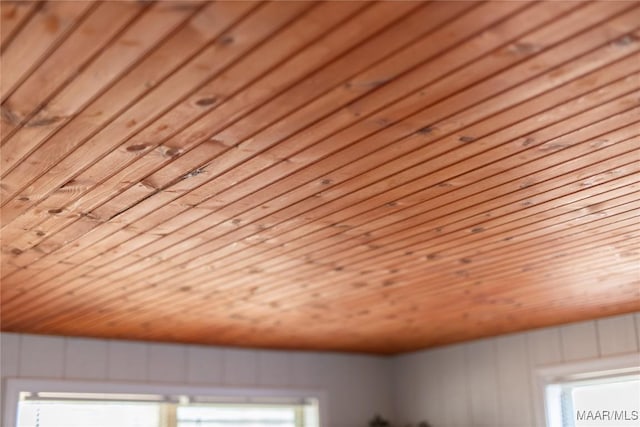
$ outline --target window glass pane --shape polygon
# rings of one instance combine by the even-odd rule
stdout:
[[[137,403],[103,402],[40,401],[29,401],[20,401],[18,413],[18,427],[159,427],[159,404]]]
[[[575,427],[600,426],[639,426],[640,414],[640,380],[614,381],[613,382],[580,385],[573,387],[571,391],[575,421]]]
[[[201,406],[192,405],[188,406],[179,406],[177,411],[178,427],[295,427],[295,408],[291,407],[275,407],[242,405],[244,406],[203,405]]]

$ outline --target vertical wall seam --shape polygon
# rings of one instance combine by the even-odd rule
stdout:
[[[640,323],[640,314],[638,313],[632,313],[631,315],[630,313],[634,334],[633,339],[635,343],[635,351],[640,351],[640,329],[639,331]]]
[[[110,357],[111,355],[111,344],[113,340],[107,340],[105,343],[106,348],[105,355],[105,364],[104,368],[103,377],[106,380],[108,380],[110,375],[109,376],[111,359]]]
[[[536,417],[534,413],[535,409],[534,400],[535,397],[532,393],[532,374],[534,369],[534,365],[531,358],[529,350],[530,349],[529,340],[530,336],[529,333],[524,333],[524,353],[526,368],[527,366],[526,379],[527,390],[529,405],[528,403],[529,411],[529,425],[534,426],[536,422]]]
[[[188,361],[189,355],[189,348],[192,346],[186,346],[182,348],[183,358],[183,377],[181,380],[182,383],[188,383],[189,379],[189,359]]]
[[[149,368],[150,364],[150,344],[144,344],[145,356],[145,382],[148,382],[146,383],[152,382],[150,376],[150,372]]]
[[[64,336],[63,340],[62,365],[62,378],[66,379],[68,376],[67,368],[68,352],[69,338]]]
[[[19,334],[18,341],[18,351],[17,372],[18,376],[22,376],[22,359],[24,334]]]
[[[559,327],[559,329],[560,349],[561,361],[563,362],[567,362],[567,360],[565,352],[564,329],[563,327]]]
[[[500,368],[498,360],[498,353],[499,355],[497,340],[496,338],[492,338],[493,355],[493,359],[495,372],[497,405],[498,417],[498,422],[501,426],[503,424],[502,419],[502,406],[501,392],[502,394],[501,379]]]
[[[594,322],[593,320],[595,330],[596,346],[598,358],[601,358],[603,353],[601,345],[600,336],[600,330],[599,326],[600,324],[599,320],[595,320]]]
[[[469,381],[470,375],[470,369],[468,364],[467,351],[468,343],[462,344],[463,358],[465,366],[464,375],[464,382],[466,398],[466,420],[469,425],[473,426],[474,422],[471,407],[471,394]]]

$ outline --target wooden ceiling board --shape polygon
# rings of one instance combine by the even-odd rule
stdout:
[[[2,9],[2,28],[0,28],[1,41],[0,48],[2,48],[12,40],[15,35],[19,30],[31,17],[37,10],[41,3],[34,1],[23,1],[21,2],[14,2],[10,4],[6,4]]]
[[[181,279],[182,279],[182,278],[181,277]]]
[[[128,26],[113,43],[101,51],[98,57],[78,72],[74,79],[46,99],[37,99],[43,93],[37,91],[38,83],[30,85],[32,98],[23,98],[21,93],[14,93],[10,99],[12,111],[17,111],[29,123],[37,122],[38,126],[23,126],[6,141],[7,153],[2,157],[3,175],[11,171],[27,156],[58,131],[57,138],[81,138],[95,126],[120,110],[156,82],[161,80],[173,71],[197,48],[204,31],[193,31],[198,22],[195,17],[185,25],[185,20],[194,13],[185,8],[174,12],[167,3],[150,7],[136,22]],[[202,11],[197,17],[211,17],[217,10],[212,6]],[[46,108],[41,110],[33,107],[46,102]],[[54,121],[43,120],[51,115],[60,119]],[[159,41],[163,43],[154,51],[150,51]],[[211,31],[220,30],[218,25],[211,25]],[[177,32],[166,40],[173,31]]]
[[[260,347],[358,351],[387,354],[640,309],[639,211],[640,161],[640,3],[623,1],[560,2],[271,2],[186,0],[146,2],[122,1],[3,1],[1,53],[2,142],[0,148],[2,247],[1,327],[10,331]]]

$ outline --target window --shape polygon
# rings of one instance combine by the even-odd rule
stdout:
[[[549,397],[558,401],[557,405],[551,405],[557,414],[550,414],[556,422],[550,426],[567,427],[606,426],[637,426],[640,420],[640,376],[628,376],[612,377],[604,379],[588,380],[552,385],[548,388]]]
[[[640,425],[640,357],[633,356],[626,358],[617,358],[556,367],[546,370],[543,383],[544,401],[546,423],[548,427],[619,427]]]
[[[20,427],[319,427],[319,400],[315,397],[295,397],[295,392],[291,398],[282,390],[274,391],[256,390],[250,391],[234,390],[228,395],[223,394],[224,390],[212,390],[212,394],[145,394],[137,392],[131,393],[91,393],[79,391],[20,391],[14,404],[14,413],[6,425]],[[19,390],[19,386],[10,382],[10,389]],[[82,384],[81,388],[90,388],[91,384]],[[34,386],[20,388],[33,390]],[[53,389],[45,386],[45,390]]]
[[[142,403],[108,402],[59,401],[53,400],[24,400],[19,403],[17,427],[113,427],[117,426],[126,427],[159,427],[159,415],[158,404]]]
[[[94,401],[84,401],[79,396],[72,400],[24,400],[19,403],[17,427],[303,427],[315,425],[309,417],[310,411],[305,411],[305,405],[229,404],[188,404]]]

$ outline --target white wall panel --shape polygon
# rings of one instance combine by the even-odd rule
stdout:
[[[478,427],[498,426],[500,422],[500,410],[498,394],[498,379],[496,353],[496,346],[494,340],[480,340],[465,345],[468,377],[469,413],[471,420],[470,425]]]
[[[65,356],[65,338],[57,337],[30,335],[24,334],[21,338],[20,361],[20,368],[19,375],[22,377],[47,378],[62,378],[64,374]]]
[[[529,362],[531,367],[529,372],[531,380],[533,381],[533,374],[532,370],[538,367],[557,364],[563,362],[562,345],[562,341],[559,328],[545,328],[532,331],[527,334],[527,340],[529,355]],[[534,419],[535,425],[539,426],[544,425],[543,410],[541,401],[532,394],[532,409],[534,413]],[[535,394],[539,392],[533,383],[531,392]]]
[[[533,425],[533,420],[531,386],[531,378],[529,366],[526,334],[518,334],[496,338],[499,386],[499,396],[501,416],[501,425],[507,427],[513,426],[528,427]]]
[[[413,413],[409,413],[409,411],[416,411],[418,407],[418,397],[426,395],[426,393],[417,391],[422,381],[416,377],[420,376],[419,369],[421,368],[425,369],[427,365],[418,363],[417,359],[422,353],[410,353],[395,358],[393,366],[393,402],[395,407],[402,407],[403,411],[397,413],[397,419],[400,425],[406,424],[412,419],[418,419],[417,415]]]
[[[258,375],[257,374],[257,353],[253,351],[241,349],[224,349],[224,380],[226,385],[243,386],[257,384]]]
[[[108,366],[108,343],[102,340],[88,339],[73,339],[67,341],[67,346],[64,375],[66,378],[83,379],[103,379],[107,376]]]
[[[563,360],[562,347],[562,339],[558,328],[545,328],[532,331],[527,334],[527,339],[529,354],[529,359],[532,366],[539,366],[558,363]]]
[[[148,351],[148,380],[152,382],[183,383],[187,383],[187,370],[186,347],[177,345],[165,344],[150,344]]]
[[[187,381],[192,384],[222,385],[224,380],[223,364],[224,358],[224,350],[217,348],[202,346],[190,346],[187,350]]]
[[[18,375],[19,369],[19,358],[20,334],[4,333],[0,335],[0,371],[3,377],[13,377]]]
[[[407,378],[415,378],[416,385],[411,391],[410,395],[411,401],[417,404],[415,410],[406,414],[408,418],[404,421],[417,420],[434,420],[442,412],[440,407],[442,394],[440,389],[441,377],[435,373],[434,366],[428,359],[431,358],[436,359],[439,355],[432,353],[417,352],[413,354],[413,367],[407,374]]]
[[[629,352],[638,351],[638,340],[636,332],[635,317],[632,313],[628,315],[618,316],[602,319],[596,321],[601,352],[602,356],[629,353]]]
[[[394,414],[392,399],[393,392],[392,387],[393,381],[389,358],[383,357],[352,356],[351,369],[357,372],[362,372],[354,383],[359,388],[355,391],[360,397],[362,404],[360,408],[361,413],[368,412],[372,406],[389,418],[393,418]]]
[[[319,385],[321,383],[322,373],[319,367],[320,354],[317,353],[295,352],[290,353],[290,385],[302,388],[307,388]]]
[[[445,398],[442,401],[442,412],[443,426],[456,427],[468,426],[470,422],[468,403],[469,399],[468,388],[468,370],[465,361],[465,349],[463,345],[448,346],[443,348],[440,357],[442,357],[442,394]]]
[[[19,373],[19,360],[20,358],[19,353],[21,336],[18,334],[9,333],[5,334],[0,334],[0,378],[5,379],[3,378],[17,377]],[[3,398],[5,394],[4,385],[4,380],[0,385],[0,398]]]
[[[324,392],[328,400],[329,427],[364,427],[376,412],[392,419],[391,387],[392,359],[360,355],[310,352],[269,351],[109,340],[100,340],[1,333],[3,386],[5,377],[29,377],[47,379],[74,379],[147,383],[164,383],[221,386],[295,388]]]
[[[321,384],[326,387],[329,392],[329,404],[332,410],[342,415],[342,422],[345,425],[355,425],[359,418],[356,414],[362,413],[362,395],[358,396],[359,386],[355,384],[358,380],[359,370],[354,370],[353,367],[351,357],[357,357],[341,354],[323,354],[320,358],[320,370],[325,373],[321,379]]]
[[[107,378],[110,380],[135,381],[146,381],[148,377],[148,344],[135,342],[123,341],[108,341],[108,374]]]
[[[595,321],[587,321],[563,326],[560,328],[562,343],[563,357],[565,361],[573,361],[585,359],[595,358],[599,356],[598,339],[596,325]]]
[[[636,326],[636,330],[637,340],[640,347],[640,313],[635,313],[634,317],[635,317]]]
[[[258,377],[257,384],[268,386],[279,385],[291,385],[291,373],[290,369],[291,357],[290,353],[283,351],[259,351],[257,355],[257,369]]]
[[[537,395],[532,383],[535,368],[541,366],[604,357],[611,354],[637,353],[640,324],[640,312],[634,315],[620,316],[594,321],[584,322],[469,342],[463,345],[465,357],[459,358],[459,346],[444,347],[396,357],[393,366],[394,378],[395,410],[403,424],[409,422],[415,423],[424,418],[435,426],[451,427],[455,425],[482,427],[506,426],[513,427],[528,427],[534,425],[545,425],[538,420]],[[459,382],[461,377],[466,383],[467,396]],[[468,418],[464,423],[465,405]],[[461,402],[459,407],[449,402]]]
[[[443,394],[443,385],[446,380],[443,369],[444,355],[442,349],[436,349],[426,354],[419,354],[419,359],[426,365],[417,371],[420,382],[419,391],[419,395],[415,397],[419,402],[419,408],[414,412],[418,412],[419,416],[415,421],[420,421],[425,420],[434,425],[443,425],[445,420],[444,400],[448,397]]]

